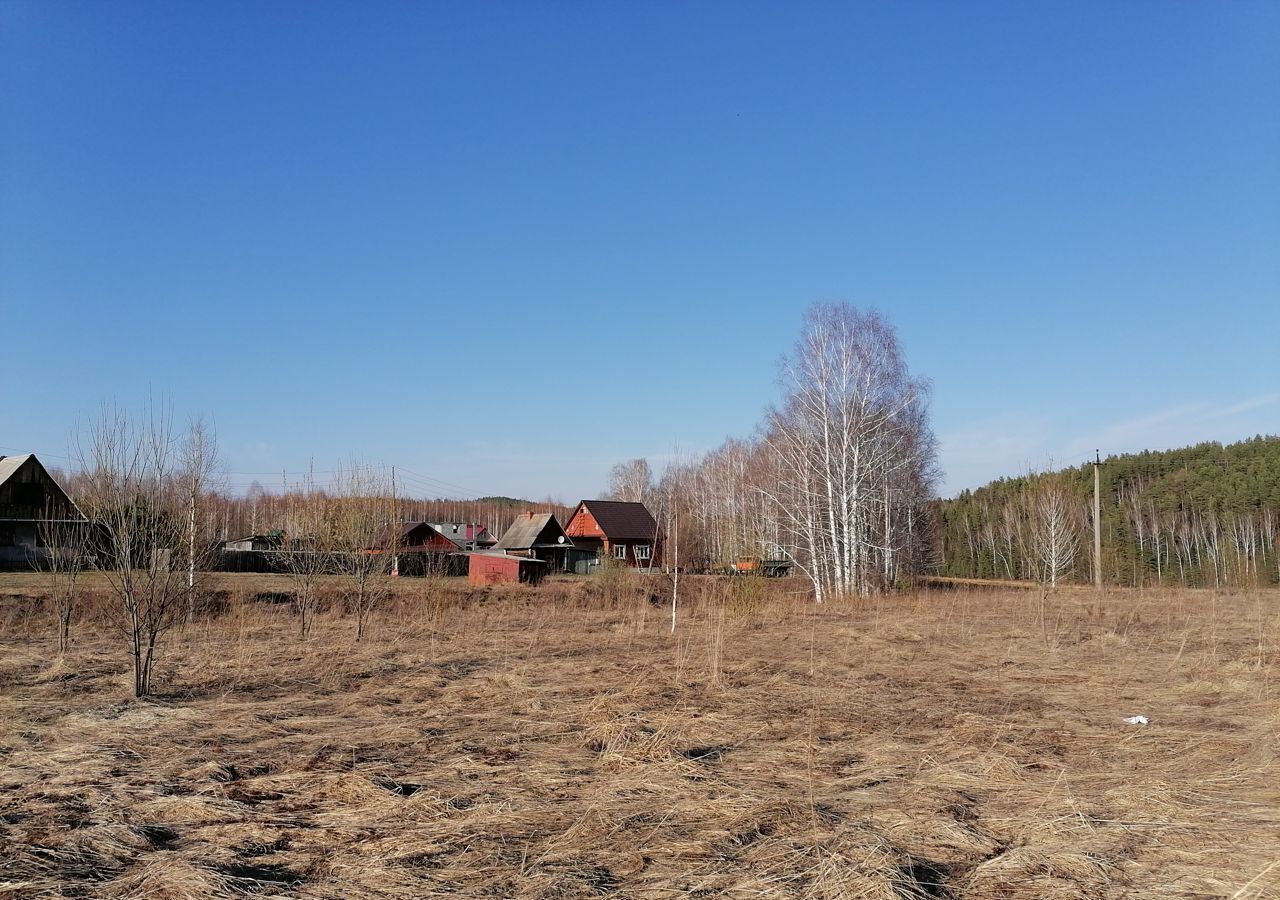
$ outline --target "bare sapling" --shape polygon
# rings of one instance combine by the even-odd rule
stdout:
[[[675,509],[672,516],[672,585],[671,618],[670,628],[672,633],[676,631],[679,593],[680,569],[679,544],[679,511]]]
[[[110,588],[110,601],[106,607],[107,617],[127,642],[133,664],[135,696],[144,698],[152,692],[152,675],[160,638],[177,621],[187,593],[186,575],[171,563],[180,554],[187,535],[177,455],[179,440],[173,432],[169,410],[150,404],[136,421],[115,408],[105,408],[77,449],[82,477],[82,509],[88,518],[92,552]]]
[[[668,466],[656,495],[660,504],[659,516],[655,521],[654,548],[659,547],[659,519],[666,519],[666,531],[670,538],[669,548],[663,552],[669,566],[672,580],[670,629],[673,634],[677,627],[682,559],[681,554],[681,507],[686,498],[685,478],[687,467],[680,458],[677,450]]]
[[[71,631],[78,595],[78,581],[86,563],[85,554],[86,529],[84,522],[67,519],[64,511],[50,511],[39,522],[40,538],[44,551],[42,564],[48,580],[48,590],[54,611],[59,655],[65,654],[70,648]]]
[[[1076,510],[1071,496],[1059,479],[1045,477],[1037,487],[1031,499],[1032,507],[1033,537],[1037,560],[1040,585],[1040,629],[1047,634],[1047,611],[1048,597],[1057,587],[1060,580],[1072,570],[1079,547]]]
[[[198,572],[207,570],[214,551],[214,543],[204,524],[203,514],[209,493],[220,465],[216,437],[212,429],[206,426],[203,419],[197,418],[190,423],[180,446],[180,476],[186,507],[186,535],[185,548],[186,590],[185,617],[188,625],[195,619]]]
[[[334,540],[330,511],[331,502],[326,493],[316,488],[309,475],[301,489],[290,497],[283,539],[279,548],[272,552],[278,567],[291,581],[293,606],[298,615],[299,636],[303,641],[309,637],[319,602],[319,591],[323,578],[334,570],[332,559]]]
[[[355,640],[364,639],[371,614],[390,594],[392,569],[399,547],[400,527],[398,507],[393,490],[371,469],[354,464],[338,475],[338,494],[333,515],[333,532],[335,539],[334,566],[345,582],[348,607],[355,616]]]
[[[1066,488],[1058,480],[1046,478],[1039,486],[1033,497],[1035,530],[1034,537],[1039,565],[1040,581],[1050,589],[1056,589],[1059,581],[1072,570],[1079,547],[1079,534],[1076,525],[1077,516],[1073,501]]]

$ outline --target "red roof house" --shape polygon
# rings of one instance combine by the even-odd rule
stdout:
[[[599,554],[634,567],[649,568],[660,566],[662,543],[656,520],[643,504],[638,502],[595,500],[582,500],[565,526],[565,532],[576,547],[596,550]]]

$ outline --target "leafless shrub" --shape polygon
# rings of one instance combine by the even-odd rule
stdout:
[[[376,470],[353,463],[350,467],[340,472],[337,479],[338,495],[334,502],[331,532],[333,536],[335,569],[343,576],[347,585],[347,604],[355,619],[355,640],[363,640],[372,611],[385,601],[390,592],[390,578],[399,546],[399,522],[398,505],[390,487]]]
[[[602,560],[596,571],[590,576],[592,593],[608,606],[615,607],[631,604],[641,595],[641,580],[639,574],[631,567],[606,555]]]
[[[174,433],[170,411],[152,402],[136,420],[116,408],[105,408],[76,447],[81,475],[81,508],[89,520],[90,547],[109,584],[112,601],[106,608],[107,615],[129,645],[134,672],[134,694],[139,697],[148,696],[159,639],[176,621],[183,602],[195,589],[181,566],[185,533],[178,453],[180,438]]]
[[[737,619],[753,619],[761,615],[768,601],[768,585],[764,578],[757,576],[738,576],[725,579],[723,583],[725,588],[724,611],[731,617]]]
[[[291,496],[287,514],[282,544],[272,555],[280,569],[289,577],[293,592],[292,601],[298,616],[299,637],[304,641],[309,637],[319,601],[319,589],[323,578],[334,571],[334,538],[330,516],[330,499],[308,479],[304,489]]]
[[[71,628],[76,609],[80,576],[86,564],[86,544],[88,539],[85,523],[67,520],[64,515],[54,513],[45,517],[39,523],[40,539],[44,546],[42,565],[48,579],[48,594],[55,616],[59,654],[64,654],[69,650],[71,641]]]

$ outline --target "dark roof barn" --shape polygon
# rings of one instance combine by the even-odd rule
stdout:
[[[496,544],[495,549],[502,550],[529,550],[545,547],[569,547],[573,546],[553,513],[536,514],[529,511],[518,516]]]
[[[84,516],[59,484],[47,471],[33,453],[17,456],[0,456],[0,519],[9,519],[34,521],[46,517],[74,521],[83,521]]]

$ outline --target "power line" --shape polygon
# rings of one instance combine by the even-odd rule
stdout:
[[[220,474],[230,482],[240,482],[240,486],[250,486],[244,482],[262,479],[276,480],[283,478],[286,482],[292,479],[332,476],[354,472],[380,471],[389,473],[393,467],[403,480],[409,485],[424,493],[440,493],[457,496],[438,499],[476,500],[488,494],[442,479],[392,464],[370,463],[322,470],[298,470],[278,469],[270,471],[225,471]],[[0,445],[0,450],[16,454],[33,453],[40,457],[58,460],[73,465],[76,460],[66,455],[40,449],[23,448]]]
[[[484,495],[469,488],[440,479],[425,475],[400,467],[400,471],[406,472],[411,476],[418,478],[429,483],[432,483],[464,493],[479,497]]]
[[[0,450],[21,454],[31,453],[41,457],[45,457],[62,460],[65,462],[73,462],[71,458],[64,455],[37,449],[0,446]]]
[[[463,486],[396,465],[388,464],[367,464],[367,465],[328,470],[297,472],[278,470],[274,472],[227,472],[223,474],[230,480],[244,487],[247,481],[262,478],[273,480],[283,478],[288,482],[291,477],[299,479],[315,476],[330,476],[357,471],[365,472],[380,471],[388,473],[395,468],[398,480],[416,491],[426,494],[444,494],[440,499],[474,500],[486,495]]]

